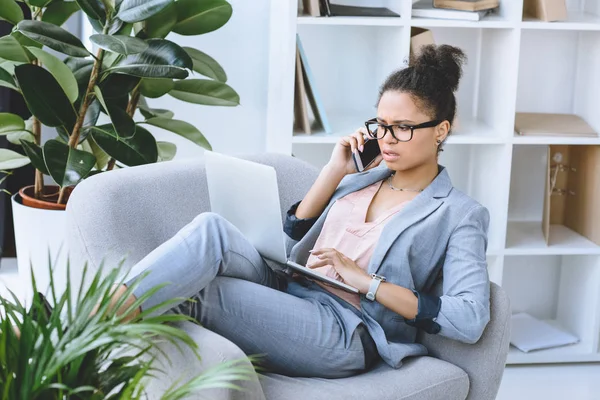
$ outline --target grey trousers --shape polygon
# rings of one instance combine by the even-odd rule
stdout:
[[[374,343],[362,322],[353,332],[346,332],[341,318],[332,307],[308,296],[294,294],[301,289],[299,283],[269,267],[258,252],[237,228],[215,213],[202,213],[168,240],[153,251],[132,268],[131,274],[135,276],[145,271],[149,273],[133,293],[138,297],[157,284],[170,283],[142,304],[146,309],[170,299],[181,297],[195,300],[183,302],[173,309],[157,310],[156,315],[167,311],[184,313],[196,319],[200,324],[234,342],[248,355],[262,355],[260,365],[268,371],[293,376],[336,378],[351,376],[369,369],[377,357]]]

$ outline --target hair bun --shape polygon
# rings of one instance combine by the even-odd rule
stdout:
[[[437,46],[432,44],[421,47],[420,52],[414,61],[412,66],[417,70],[421,70],[425,68],[432,68],[436,70],[437,76],[440,80],[439,83],[447,87],[454,93],[458,88],[459,81],[462,75],[462,67],[466,62],[467,58],[464,52],[459,48],[448,45],[439,45]]]

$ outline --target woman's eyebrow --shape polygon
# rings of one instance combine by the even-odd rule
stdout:
[[[410,123],[414,123],[414,121],[408,120],[395,120],[390,123],[392,124],[397,124]],[[388,123],[384,120],[380,118],[377,118],[377,121],[386,124]]]

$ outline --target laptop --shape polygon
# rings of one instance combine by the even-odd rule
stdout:
[[[334,287],[353,293],[359,293],[358,289],[287,259],[284,233],[281,215],[276,172],[273,167],[206,150],[205,155],[205,164],[211,211],[220,215],[238,228],[263,257],[287,266],[296,272]]]

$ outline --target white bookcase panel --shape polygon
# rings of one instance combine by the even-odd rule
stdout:
[[[600,113],[598,113],[598,100],[596,95],[600,90],[600,32],[574,31],[533,30],[522,32],[521,41],[517,101],[517,111],[526,112],[575,113],[584,118],[595,130],[600,131]],[[587,142],[598,143],[598,139],[588,140]]]
[[[336,0],[339,4],[385,6],[401,14],[401,18],[298,17],[295,2],[271,1],[271,42],[266,150],[291,154],[318,167],[326,164],[339,137],[351,133],[376,114],[375,104],[380,86],[389,73],[405,66],[409,56],[411,26],[430,28],[437,43],[459,46],[467,53],[468,60],[457,96],[459,111],[458,122],[440,157],[440,163],[446,166],[455,186],[480,202],[491,211],[487,260],[490,279],[504,287],[510,296],[514,311],[525,311],[570,331],[582,339],[575,345],[527,353],[511,348],[508,363],[543,363],[600,361],[600,247],[572,230],[560,225],[550,226],[552,243],[547,246],[542,233],[542,218],[547,161],[547,144],[600,145],[599,138],[539,137],[518,136],[514,132],[514,112],[578,113],[600,132],[600,0],[568,0],[569,18],[564,22],[522,21],[523,0],[501,0],[500,12],[476,22],[410,18],[412,2],[408,0]],[[302,39],[333,133],[293,134],[295,39],[296,31]]]
[[[315,77],[317,89],[322,99],[327,115],[331,115],[331,125],[336,137],[348,133],[349,125],[362,126],[363,122],[375,116],[375,105],[377,100],[379,86],[389,74],[401,67],[408,54],[408,49],[398,43],[403,43],[404,27],[375,26],[362,26],[299,25],[298,32]],[[301,134],[297,136],[308,136]]]
[[[505,254],[541,254],[600,254],[600,247],[583,236],[562,225],[551,225],[550,232],[551,242],[547,245],[542,232],[542,220],[547,161],[547,146],[525,146],[518,145],[513,147],[512,167],[508,215],[508,223]]]
[[[503,275],[503,265],[504,259],[502,256],[492,255],[488,254],[487,259],[489,277],[491,281],[499,285],[502,285]]]
[[[446,167],[454,186],[475,199],[488,208],[490,215],[490,225],[488,237],[488,252],[495,255],[503,248],[506,213],[506,206],[507,198],[503,194],[508,192],[508,187],[502,187],[507,180],[498,175],[506,172],[505,166],[510,163],[510,148],[505,145],[456,145],[452,144],[446,146],[440,156],[439,163]],[[486,163],[485,169],[480,167]]]
[[[600,257],[576,255],[572,256],[506,256],[504,263],[504,271],[502,283],[510,298],[513,312],[527,312],[536,318],[551,322],[552,324],[577,336],[581,340],[578,344],[551,349],[534,351],[526,353],[512,347],[509,362],[525,363],[575,361],[589,361],[600,358],[598,352],[598,336],[597,332],[599,299],[598,290],[600,283]]]
[[[432,27],[431,31],[437,44],[447,44],[459,47],[467,54],[468,61],[463,70],[463,74],[457,94],[458,112],[458,123],[455,129],[455,137],[464,136],[475,137],[479,136],[489,138],[494,137],[498,138],[512,132],[514,112],[514,95],[515,85],[505,84],[517,73],[517,66],[516,59],[518,55],[515,50],[518,46],[518,33],[513,29],[483,29]]]

